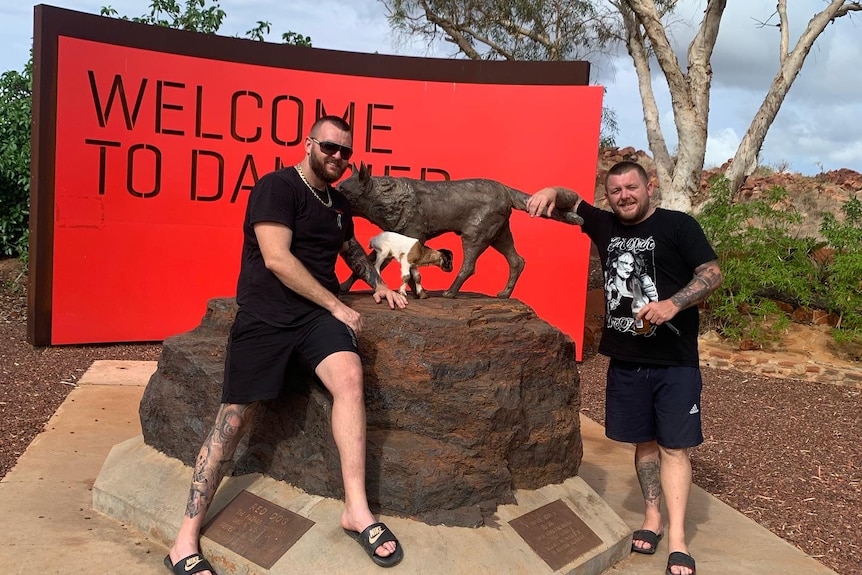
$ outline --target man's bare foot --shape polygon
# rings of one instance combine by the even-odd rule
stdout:
[[[632,551],[645,554],[651,554],[655,553],[658,543],[662,538],[664,534],[661,516],[656,517],[649,517],[645,519],[640,530],[636,530],[633,535],[632,544]],[[650,535],[650,531],[654,536]]]
[[[168,557],[172,566],[190,556],[200,553],[198,547],[193,545],[181,544],[175,542],[174,546],[170,549]],[[214,575],[213,571],[207,570],[197,572],[197,575]],[[185,572],[191,572],[192,566],[188,566]]]
[[[361,533],[369,526],[377,522],[369,510],[367,513],[359,514],[354,518],[349,515],[346,510],[342,516],[341,521],[342,527],[346,530]],[[388,557],[394,553],[396,549],[396,542],[389,541],[377,547],[375,554],[383,558]]]
[[[667,572],[676,575],[692,575],[695,571],[695,562],[694,558],[690,556],[687,551],[675,551],[670,553],[669,556],[667,566]]]
[[[654,554],[663,535],[663,533],[655,533],[654,531],[645,529],[635,530],[632,536],[632,551],[637,553],[646,554]]]

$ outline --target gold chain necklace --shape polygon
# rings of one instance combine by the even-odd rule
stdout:
[[[326,192],[327,199],[325,202],[322,198],[318,193],[318,192],[307,180],[304,174],[300,164],[296,164],[295,168],[298,174],[302,180],[318,201],[323,205],[328,208],[332,206],[332,198],[327,188]]]

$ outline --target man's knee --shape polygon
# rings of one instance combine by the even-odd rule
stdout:
[[[672,459],[687,460],[689,457],[689,448],[668,448],[663,446],[659,446],[661,453],[662,458]]]
[[[357,354],[345,352],[340,352],[328,356],[318,367],[316,371],[324,385],[334,397],[343,398],[363,398],[363,381],[362,366]]]

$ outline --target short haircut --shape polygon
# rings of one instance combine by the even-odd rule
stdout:
[[[333,125],[340,130],[346,132],[350,132],[351,130],[349,124],[344,119],[339,116],[331,115],[325,115],[315,121],[311,128],[309,133],[313,136],[318,133],[320,127],[324,124],[328,123]]]
[[[613,165],[608,171],[605,177],[604,184],[606,189],[609,177],[622,175],[633,170],[637,171],[640,178],[646,186],[650,181],[649,176],[644,168],[639,163],[631,161],[622,161]]]

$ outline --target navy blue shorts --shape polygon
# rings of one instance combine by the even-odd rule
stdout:
[[[622,442],[641,443],[656,440],[659,445],[671,449],[677,449],[693,447],[703,442],[701,415],[702,378],[699,367],[643,365],[611,359],[608,369],[606,393],[606,437]]]
[[[358,344],[353,330],[323,309],[313,314],[305,324],[295,328],[287,328],[272,326],[242,311],[238,312],[230,331],[225,362],[222,403],[245,404],[277,397],[291,374],[311,374],[326,357],[340,351],[358,352]]]

